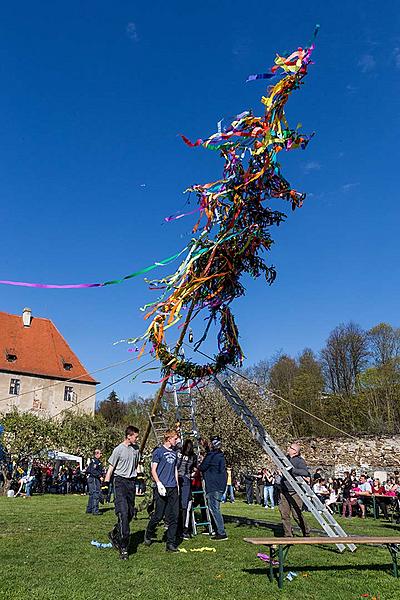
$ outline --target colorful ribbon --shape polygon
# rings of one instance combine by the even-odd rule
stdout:
[[[228,127],[222,128],[222,121],[217,122],[217,131],[206,138],[193,141],[181,134],[184,143],[191,148],[200,147],[218,150],[225,163],[221,179],[204,184],[191,185],[186,191],[196,193],[200,217],[193,229],[194,234],[203,221],[204,226],[200,237],[192,240],[188,254],[175,273],[157,282],[151,282],[151,289],[160,289],[164,292],[157,302],[149,304],[145,318],[152,321],[141,339],[145,343],[150,342],[163,367],[163,382],[173,372],[185,380],[196,381],[225,369],[229,365],[240,365],[244,356],[239,343],[239,335],[229,304],[246,292],[241,281],[243,275],[248,274],[255,278],[263,275],[269,284],[275,280],[275,270],[266,263],[263,253],[269,250],[273,242],[270,233],[271,226],[279,225],[286,217],[283,213],[273,210],[263,203],[274,197],[289,202],[293,209],[301,206],[306,194],[294,190],[283,176],[277,158],[279,152],[306,147],[312,136],[303,134],[289,126],[285,113],[285,107],[290,94],[299,88],[310,66],[314,44],[298,49],[287,56],[276,55],[274,66],[267,73],[250,75],[248,81],[280,77],[261,99],[265,111],[263,116],[256,116],[248,110],[236,116]],[[205,365],[197,365],[171,352],[166,341],[166,330],[183,320],[184,309],[190,307],[191,311],[185,321],[185,326],[205,308],[208,312],[207,325],[200,342],[204,341],[211,323],[219,320],[220,330],[217,336],[218,353],[212,362]],[[198,211],[194,210],[189,213],[179,213],[166,218],[167,223]]]
[[[179,257],[189,249],[186,246],[184,249],[174,255],[160,261],[158,261],[149,266],[126,276],[120,279],[112,280],[101,283],[66,284],[48,284],[24,282],[7,280],[0,280],[0,284],[33,288],[54,289],[76,289],[89,288],[104,287],[110,285],[118,284],[149,272],[160,266],[165,266]]]

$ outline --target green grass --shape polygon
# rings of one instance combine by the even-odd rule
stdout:
[[[392,577],[390,557],[386,548],[362,546],[353,554],[347,551],[340,555],[333,547],[293,547],[287,559],[287,570],[297,571],[298,575],[292,582],[285,581],[284,589],[279,593],[276,582],[269,583],[264,565],[255,555],[262,550],[243,542],[243,537],[271,536],[272,530],[227,523],[229,541],[213,542],[201,535],[181,546],[190,549],[204,546],[215,547],[217,552],[167,554],[161,541],[163,530],[159,531],[159,542],[147,549],[142,542],[144,529],[147,523],[146,513],[140,513],[138,520],[133,522],[133,547],[129,562],[121,562],[113,549],[99,550],[89,544],[92,538],[108,543],[107,534],[114,522],[114,512],[110,509],[99,518],[84,514],[86,498],[78,496],[35,496],[30,499],[18,498],[14,499],[0,498],[0,598],[15,599],[104,600],[145,598],[149,600],[179,598],[183,600],[229,599],[234,600],[284,599],[301,600],[344,600],[361,598],[364,593],[385,600],[400,599],[400,581]],[[370,519],[363,521],[356,519],[351,521],[339,519],[346,531],[353,534],[398,535],[399,527]],[[224,514],[266,519],[274,524],[279,522],[279,512],[239,503],[224,505]]]

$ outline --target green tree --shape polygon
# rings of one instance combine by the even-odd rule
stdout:
[[[127,408],[125,403],[120,401],[115,391],[113,389],[107,398],[108,399],[103,400],[98,407],[97,414],[102,416],[105,420],[107,422],[113,425],[125,423],[125,418],[127,414]]]
[[[296,434],[296,427],[297,413],[290,403],[294,401],[293,395],[295,378],[298,373],[298,366],[295,359],[285,354],[280,354],[272,362],[269,374],[269,388],[282,400],[278,400],[277,404],[286,416],[288,421],[288,426],[292,436]]]
[[[58,431],[58,423],[52,420],[40,417],[28,412],[20,413],[15,409],[2,417],[1,421],[4,427],[4,432],[3,439],[5,447],[10,454],[13,461],[18,463],[26,461],[40,454],[43,450],[54,449],[56,443]]]
[[[43,451],[54,447],[54,444],[57,437],[57,424],[49,419],[43,419],[31,413],[20,413],[15,409],[1,417],[1,422],[4,428],[4,432],[2,441],[5,450],[10,456],[11,460],[15,466],[21,463],[29,462],[34,457],[40,455]],[[7,477],[7,472],[6,463],[2,461],[1,468],[6,483],[2,489],[2,493],[6,494],[9,487]]]
[[[387,433],[391,434],[400,432],[400,358],[392,359],[387,362],[376,367],[371,367],[361,374],[359,378],[360,394],[363,400],[364,408],[364,412],[367,416],[369,429],[375,433]]]
[[[298,364],[297,371],[293,380],[291,397],[294,404],[313,414],[320,416],[324,413],[324,379],[321,364],[310,349],[305,349],[298,359]],[[321,432],[321,426],[319,422],[303,412],[292,407],[292,417],[294,437],[299,437],[312,435]]]
[[[59,425],[56,449],[82,456],[87,459],[91,456],[95,448],[100,448],[105,455],[110,454],[114,446],[123,440],[124,426],[118,425],[112,425],[106,421],[102,415],[75,414],[67,411]]]
[[[228,464],[232,466],[238,474],[249,469],[255,469],[266,464],[268,459],[259,444],[253,438],[249,430],[229,405],[226,399],[216,387],[212,384],[201,390],[201,394],[195,393],[197,404],[197,423],[201,436],[208,438],[213,435],[220,435],[223,442],[223,450]],[[238,377],[231,379],[232,385],[263,425],[268,433],[279,443],[286,442],[288,429],[287,415],[283,413],[273,398],[267,394],[262,394],[257,386]]]

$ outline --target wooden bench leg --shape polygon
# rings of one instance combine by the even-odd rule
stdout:
[[[278,559],[279,563],[278,570],[278,585],[279,589],[283,589],[284,575],[284,562],[288,554],[289,550],[291,546],[290,544],[286,545],[279,545],[278,548]]]
[[[399,545],[395,544],[387,544],[387,547],[390,553],[392,560],[393,569],[393,573],[394,577],[398,578],[399,576],[398,572],[397,555],[399,551]]]
[[[283,585],[283,577],[284,557],[283,550],[284,546],[280,545],[278,547],[278,558],[279,562],[278,571],[278,585],[279,589],[282,589]]]
[[[290,545],[274,545],[269,545],[269,564],[267,574],[269,581],[272,582],[274,581],[274,564],[277,558],[278,559],[278,563],[277,576],[279,590],[283,588],[284,576],[284,562],[290,548]]]
[[[269,562],[268,577],[270,582],[272,583],[274,578],[273,561],[274,563],[275,554],[276,556],[275,550],[273,546],[269,546],[269,555],[270,559]]]

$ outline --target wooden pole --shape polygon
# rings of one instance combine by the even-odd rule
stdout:
[[[151,424],[151,420],[155,417],[158,411],[160,403],[165,391],[169,377],[163,381],[159,390],[154,400],[152,407],[150,416],[145,433],[141,441],[140,452],[143,453],[145,447],[152,428]],[[178,355],[183,343],[195,305],[196,299],[194,299],[190,307],[184,324],[180,335],[174,350],[173,354],[178,357]],[[168,374],[169,376],[171,373],[171,369]]]

